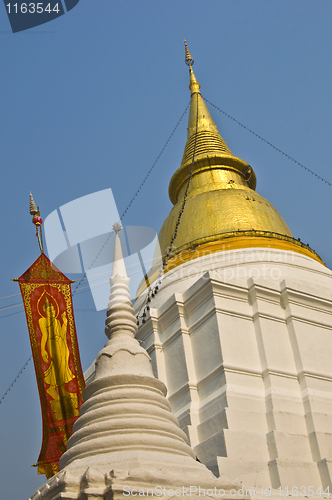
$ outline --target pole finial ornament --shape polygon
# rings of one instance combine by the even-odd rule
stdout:
[[[32,195],[30,191],[30,204],[29,208],[30,210],[30,214],[34,217],[32,218],[32,222],[36,227],[36,236],[38,239],[39,246],[42,254],[43,253],[44,253],[43,245],[42,234],[41,226],[44,220],[40,217],[40,213],[39,206],[36,206]]]
[[[194,64],[194,60],[191,55],[188,48],[186,39],[184,40],[185,46],[185,63],[190,67]]]

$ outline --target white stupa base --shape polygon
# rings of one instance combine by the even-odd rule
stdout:
[[[118,498],[123,500],[127,497],[133,498],[144,491],[146,496],[164,497],[163,492],[178,489],[178,494],[173,496],[187,497],[185,491],[190,492],[192,497],[198,496],[199,491],[209,490],[209,497],[218,498],[223,489],[228,494],[231,488],[237,490],[241,488],[241,484],[237,481],[230,481],[223,477],[217,479],[205,466],[187,456],[173,458],[172,454],[144,452],[140,451],[135,452],[131,451],[114,454],[103,454],[93,457],[77,460],[68,466],[51,479],[32,496],[30,500],[54,500],[58,498],[71,500],[92,499],[107,500],[111,498]]]

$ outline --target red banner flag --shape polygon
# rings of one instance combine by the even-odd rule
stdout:
[[[41,404],[43,427],[43,441],[38,463],[38,474],[46,474],[47,478],[57,473],[59,460],[66,448],[66,443],[72,432],[72,427],[79,414],[79,409],[82,403],[82,392],[85,386],[81,367],[73,311],[70,280],[57,269],[43,253],[18,280],[25,308]]]

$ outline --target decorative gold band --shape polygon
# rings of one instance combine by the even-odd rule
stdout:
[[[316,252],[307,245],[293,238],[275,233],[260,231],[248,231],[239,233],[235,232],[223,234],[221,238],[216,241],[216,235],[200,239],[174,251],[173,256],[168,261],[164,274],[173,269],[187,262],[213,253],[250,248],[268,248],[289,251],[301,254],[311,258],[324,265],[325,264]],[[146,290],[147,284],[151,285],[158,277],[158,273],[159,269],[152,268],[142,282],[141,282],[137,291],[137,298]]]

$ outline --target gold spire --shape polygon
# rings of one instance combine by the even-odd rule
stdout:
[[[197,81],[191,65],[189,67],[190,79],[190,83],[189,88],[191,91],[191,96],[193,96],[193,94],[198,93],[200,94],[200,85]]]
[[[196,173],[200,170],[216,166],[220,169],[238,172],[244,179],[249,180],[249,187],[255,190],[256,182],[256,176],[249,164],[234,156],[221,136],[200,92],[200,85],[196,78],[192,68],[193,60],[185,39],[185,61],[189,68],[190,81],[189,88],[191,92],[191,102],[189,115],[187,140],[180,168],[172,177],[169,188],[169,195],[172,202],[176,204],[182,191],[183,184],[189,176],[194,156],[194,167],[193,172]]]
[[[234,156],[221,136],[200,92],[200,87],[192,68],[194,61],[185,40],[185,61],[189,68],[191,101],[188,124],[188,135],[180,167],[172,177],[169,187],[169,194],[174,207],[162,226],[159,236],[160,247],[163,256],[170,244],[178,216],[182,208],[182,204],[191,170],[193,170],[186,203],[173,245],[173,253],[178,254],[190,248],[212,243],[216,249],[217,242],[229,242],[234,237],[233,245],[252,246],[254,238],[272,239],[269,246],[277,246],[276,240],[290,241],[298,250],[302,245],[293,239],[292,233],[280,215],[268,201],[255,192],[256,176],[251,166],[241,159]]]
[[[189,66],[190,78],[190,83],[189,87],[191,91],[191,95],[192,95],[197,92],[199,93],[200,85],[197,81],[193,71],[192,66],[194,64],[194,60],[191,55],[188,48],[186,40],[184,40],[185,46],[185,63]]]
[[[200,92],[200,86],[196,79],[192,67],[194,61],[185,42],[185,62],[189,66],[191,99],[188,126],[188,135],[180,167],[172,176],[169,187],[169,195],[174,207],[164,222],[159,234],[160,249],[164,258],[171,243],[180,213],[182,214],[172,248],[173,258],[168,261],[168,269],[198,257],[205,252],[211,253],[226,250],[251,247],[269,247],[289,250],[307,255],[321,262],[319,256],[307,246],[294,239],[290,229],[275,208],[265,199],[255,192],[256,177],[251,165],[234,156],[221,136]],[[184,210],[182,206],[190,174],[191,178]],[[153,268],[149,274],[150,284],[155,280]]]

